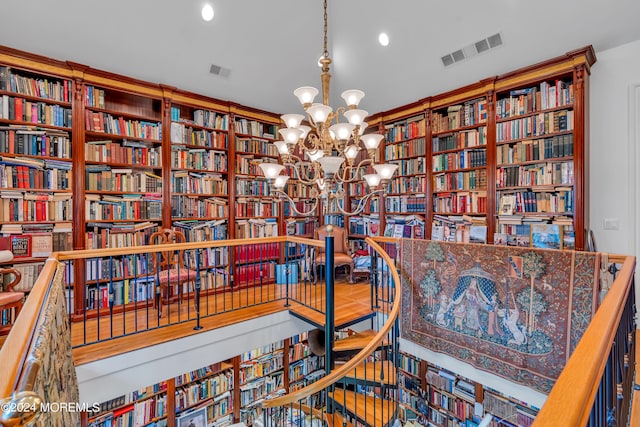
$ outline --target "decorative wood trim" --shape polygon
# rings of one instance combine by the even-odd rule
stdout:
[[[35,72],[54,75],[69,79],[74,77],[73,72],[65,62],[38,55],[15,49],[4,46],[0,46],[0,62],[8,65],[31,70]],[[38,65],[37,69],[34,68],[34,63]]]
[[[171,88],[163,87],[164,95],[170,95],[163,97],[161,110],[162,120],[162,144],[161,148],[162,158],[162,208],[161,215],[163,228],[171,228],[172,223],[171,208],[171,185],[173,172],[171,166],[172,149],[171,144],[171,109],[172,105],[171,98]],[[169,165],[168,169],[165,164]]]
[[[244,118],[266,122],[271,124],[280,125],[281,122],[280,115],[275,113],[269,112],[255,108],[250,107],[241,105],[230,101],[229,109],[230,113],[233,113]]]
[[[166,380],[167,385],[166,390],[167,400],[166,398],[167,405],[166,409],[167,423],[167,427],[176,427],[176,405],[175,396],[176,390],[175,377]]]
[[[171,95],[172,102],[187,105],[197,108],[211,109],[225,114],[229,114],[230,108],[229,102],[220,100],[202,95],[174,88],[174,89]]]
[[[112,73],[91,68],[87,68],[84,74],[84,79],[86,84],[96,85],[102,87],[113,89],[138,95],[142,95],[159,100],[163,98],[163,89],[160,84],[155,84],[125,76]]]
[[[431,98],[425,98],[425,99],[400,107],[394,109],[389,111],[380,113],[376,113],[373,117],[382,122],[389,122],[399,120],[420,114],[424,114],[424,110],[429,107]],[[371,124],[371,120],[367,121]]]
[[[543,80],[549,76],[553,76],[564,73],[570,74],[573,69],[581,65],[585,67],[587,74],[590,74],[590,67],[596,60],[595,53],[592,46],[588,46],[583,48],[569,52],[562,56],[545,61],[510,72],[496,77],[496,81],[495,90],[500,91],[513,86],[522,86],[532,81]]]
[[[432,97],[430,108],[434,110],[450,105],[486,96],[488,89],[486,84],[482,81],[469,85]]]

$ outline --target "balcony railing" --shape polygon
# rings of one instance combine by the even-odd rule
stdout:
[[[157,299],[165,296],[153,286],[153,301],[133,301],[118,308],[113,289],[114,276],[107,280],[106,306],[87,310],[85,294],[73,302],[72,316],[61,315],[65,290],[69,283],[69,272],[85,274],[86,260],[99,258],[113,261],[126,255],[137,259],[137,266],[153,252],[182,250],[185,257],[185,269],[196,264],[196,270],[201,270],[204,251],[214,248],[226,248],[235,256],[236,248],[252,244],[256,248],[268,243],[277,243],[279,247],[278,259],[270,260],[257,249],[257,263],[287,264],[293,257],[288,258],[286,245],[292,245],[291,254],[324,243],[288,237],[263,240],[204,242],[98,251],[58,253],[47,262],[10,334],[0,350],[0,396],[5,396],[4,402],[16,402],[20,399],[40,399],[44,402],[73,402],[78,400],[71,354],[71,328],[80,328],[78,345],[83,346],[178,323],[198,326],[203,318],[264,303],[279,301],[285,305],[298,304],[320,314],[325,314],[325,296],[304,272],[298,272],[300,279],[296,284],[288,282],[285,273],[284,286],[274,287],[261,272],[237,277],[237,266],[257,264],[235,259],[230,273],[238,293],[223,306],[210,307],[212,296],[226,292],[217,287],[214,272],[213,287],[204,290],[200,281],[199,299],[195,297],[196,288],[174,300],[168,297],[159,317]],[[371,304],[376,313],[370,322],[374,331],[361,351],[356,352],[345,364],[338,364],[323,379],[301,390],[263,402],[263,423],[275,425],[282,420],[295,421],[296,417],[314,418],[326,424],[342,425],[341,416],[371,425],[381,425],[395,418],[395,388],[389,383],[393,375],[393,367],[396,355],[398,331],[397,316],[399,309],[401,283],[395,262],[387,253],[396,254],[394,240],[379,239],[388,251],[369,240],[372,251]],[[635,368],[635,325],[634,286],[635,257],[608,257],[621,267],[613,284],[535,421],[535,426],[627,425]],[[1,425],[25,425],[31,413],[12,413],[6,410],[0,416]],[[59,380],[66,381],[64,390],[68,395],[46,395],[46,385]],[[360,390],[364,399],[358,404],[350,405],[356,398],[348,394],[348,390]],[[40,414],[42,426],[54,422],[47,418],[56,415],[53,411]],[[43,343],[56,346],[56,353],[43,350]],[[64,421],[62,425],[77,425],[75,418]],[[133,273],[129,279],[152,275]],[[94,322],[94,330],[87,329],[88,322]],[[317,402],[333,402],[315,408]],[[193,309],[183,311],[185,304]]]

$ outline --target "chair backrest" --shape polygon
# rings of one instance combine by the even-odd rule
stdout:
[[[349,254],[346,231],[343,227],[333,226],[332,234],[334,237],[334,249],[336,253],[344,253]],[[327,234],[326,225],[315,229],[314,236],[315,239],[324,241]],[[324,251],[319,248],[319,251]]]
[[[14,289],[20,283],[22,276],[21,272],[13,268],[0,268],[0,276],[2,276],[3,282],[1,288],[6,292],[24,292],[20,289]]]
[[[184,268],[184,259],[182,250],[171,250],[173,251],[157,252],[152,252],[152,260],[154,268],[160,270],[164,270],[174,268]],[[185,236],[181,231],[170,229],[163,229],[152,234],[149,239],[149,245],[157,245],[179,243],[187,242]]]

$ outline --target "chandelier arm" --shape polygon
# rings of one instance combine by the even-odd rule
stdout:
[[[300,158],[298,164],[290,163],[286,163],[283,165],[291,167],[295,171],[296,179],[307,185],[314,185],[318,177],[318,173],[317,168],[313,168],[314,172],[314,175],[311,180],[308,180],[303,178],[299,169],[301,165],[312,164],[308,162],[304,162]]]
[[[336,179],[341,183],[351,183],[362,179],[357,177],[357,173],[363,166],[373,163],[373,159],[363,159],[358,165],[354,166],[345,166],[343,172],[342,176],[338,175]],[[355,170],[356,173],[348,179],[347,176],[352,174],[346,172],[348,171]]]
[[[346,216],[350,217],[361,213],[364,209],[368,200],[373,196],[379,193],[381,193],[384,191],[381,189],[376,189],[365,195],[359,202],[357,208],[353,212],[349,212],[343,209],[340,204],[336,204],[336,206],[341,213]]]
[[[295,202],[287,193],[281,190],[274,189],[273,192],[275,194],[289,202],[291,207],[296,214],[302,216],[309,216],[314,215],[321,195],[317,195],[313,197],[314,200],[312,208],[308,212],[304,212],[297,209]]]

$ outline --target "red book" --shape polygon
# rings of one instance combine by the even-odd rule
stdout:
[[[92,121],[93,120],[92,126],[92,130],[96,132],[103,132],[103,130],[101,118],[102,115],[99,113],[93,113]]]
[[[22,258],[31,257],[31,235],[15,235],[11,237],[11,250],[13,254],[14,258]]]
[[[15,118],[13,118],[17,121],[24,121],[23,106],[23,102],[25,101],[21,98],[14,98],[14,112]]]
[[[9,132],[9,153],[11,153],[15,154],[15,131],[11,130]]]

